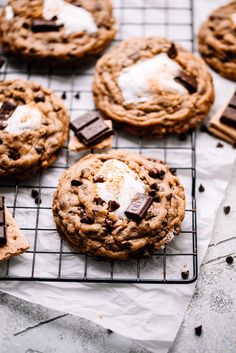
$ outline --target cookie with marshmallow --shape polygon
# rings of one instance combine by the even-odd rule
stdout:
[[[101,58],[97,63],[93,86],[94,99],[98,108],[102,111],[104,115],[116,121],[123,128],[132,133],[141,135],[150,134],[162,136],[168,133],[183,133],[191,129],[206,116],[210,109],[214,99],[214,91],[211,77],[204,62],[179,44],[173,43],[166,39],[157,37],[145,38],[138,37],[126,40]]]
[[[116,32],[114,19],[112,15],[112,5],[111,0],[28,0],[11,0],[3,10],[1,15],[0,28],[1,43],[4,50],[10,52],[19,54],[28,59],[45,59],[60,62],[75,61],[82,58],[96,55],[106,47],[114,37]]]
[[[57,190],[54,195],[53,206],[53,214],[60,235],[70,246],[80,252],[95,258],[125,260],[139,256],[146,256],[163,247],[180,233],[180,229],[185,213],[185,192],[179,178],[174,175],[164,162],[136,154],[120,150],[101,154],[89,154],[64,172],[59,181]]]
[[[30,177],[41,169],[47,168],[57,157],[59,151],[68,138],[69,122],[68,114],[63,103],[52,91],[33,82],[20,80],[0,81],[0,177],[15,176],[22,179]]]

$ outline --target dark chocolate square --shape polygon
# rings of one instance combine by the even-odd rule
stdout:
[[[147,211],[151,205],[153,201],[153,198],[147,195],[141,193],[137,193],[134,198],[129,205],[125,212],[126,217],[135,221],[141,221],[145,216]]]
[[[77,118],[71,122],[70,123],[70,127],[75,133],[80,130],[92,123],[100,118],[100,117],[99,113],[93,112],[88,112],[84,114]]]
[[[233,107],[228,106],[222,115],[220,119],[220,120],[222,123],[234,128],[236,128],[236,109],[232,108]]]
[[[98,143],[105,138],[113,134],[113,130],[109,128],[109,127],[102,118],[99,118],[92,123],[81,130],[76,134],[81,142],[88,146],[90,146],[94,145]]]

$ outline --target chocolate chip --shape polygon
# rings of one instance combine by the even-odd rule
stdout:
[[[38,196],[36,197],[35,198],[35,203],[38,205],[42,203],[40,202],[42,202],[40,197]]]
[[[150,195],[148,196],[155,197],[156,195],[156,191],[155,190],[151,190],[148,194]]]
[[[179,134],[178,137],[179,140],[182,141],[186,141],[187,139],[187,135],[183,133],[184,134]]]
[[[234,258],[231,256],[227,256],[226,259],[227,264],[232,264],[234,262]]]
[[[25,21],[22,25],[23,28],[25,29],[29,29],[30,25],[26,22]]]
[[[79,179],[75,179],[71,180],[71,186],[80,186],[84,183]]]
[[[176,168],[169,168],[169,172],[170,171],[172,175],[176,176],[177,172]]]
[[[202,332],[202,325],[201,325],[197,327],[195,327],[194,331],[195,329],[195,335],[200,336],[201,336]]]
[[[18,160],[20,157],[20,153],[16,150],[14,149],[10,149],[12,150],[9,150],[8,155],[9,158],[13,160]]]
[[[225,146],[220,142],[218,142],[216,146],[218,148],[223,148]]]
[[[230,206],[224,206],[223,211],[224,209],[224,212],[226,215],[230,213],[230,208],[231,210]]]
[[[81,219],[81,223],[92,224],[94,223],[94,219],[90,216],[83,216]]]
[[[32,189],[31,193],[31,197],[35,199],[37,197],[38,197],[39,194],[37,190],[33,189]]]
[[[34,98],[34,99],[36,103],[41,102],[45,102],[45,96],[42,94],[37,94]]]
[[[64,91],[61,96],[61,97],[64,101],[67,97],[66,92]]]
[[[204,186],[201,184],[200,183],[199,190],[198,188],[199,192],[204,192],[205,190]]]
[[[160,170],[156,168],[152,168],[151,170],[150,168],[148,175],[153,178],[158,178],[162,179],[165,174],[165,171],[164,170]]]
[[[80,93],[78,91],[75,95],[76,100],[77,99],[80,99]]]
[[[2,121],[0,121],[0,130],[4,130],[6,128],[7,124],[6,122]]]
[[[0,108],[0,118],[1,120],[5,120],[9,118],[12,114],[13,113],[17,106],[16,104],[9,102],[5,101],[5,103],[4,101]]]
[[[113,331],[109,329],[107,329],[107,332],[109,335],[113,333]]]
[[[43,146],[37,145],[33,147],[35,148],[35,149],[38,154],[40,154],[44,152],[45,152],[45,148]]]
[[[189,275],[189,270],[185,270],[181,271],[181,276],[183,280],[184,280],[188,279]]]
[[[159,188],[157,183],[154,183],[150,185],[150,188],[156,191],[159,191]]]
[[[173,43],[172,42],[167,52],[168,57],[172,59],[176,58],[177,54],[177,50],[175,44]]]
[[[93,201],[96,205],[103,205],[105,202],[103,199],[99,197],[95,197]]]
[[[160,197],[158,195],[154,197],[153,200],[155,202],[159,203],[160,201]]]
[[[200,126],[200,131],[206,133],[208,132],[208,127],[204,124]]]
[[[93,181],[96,183],[101,183],[105,182],[105,177],[103,175],[99,175],[95,177],[94,176]]]
[[[111,212],[115,211],[116,210],[120,207],[120,204],[114,200],[110,200],[109,202],[108,200],[108,211]]]

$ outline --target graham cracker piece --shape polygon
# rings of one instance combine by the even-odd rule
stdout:
[[[12,257],[20,254],[26,251],[30,246],[28,242],[26,240],[23,234],[17,225],[14,219],[11,214],[7,208],[5,208],[6,226],[6,228],[7,244],[1,247],[0,248],[0,261],[4,261],[7,260]]]
[[[105,149],[112,148],[112,136],[110,136],[106,138],[96,145],[89,147],[79,141],[79,139],[74,135],[70,141],[68,146],[70,151],[75,151],[80,152],[78,151],[86,150],[92,148],[102,150],[100,149]],[[111,128],[112,128],[112,121],[110,120],[105,120],[106,124]]]

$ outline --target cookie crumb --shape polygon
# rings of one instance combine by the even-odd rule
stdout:
[[[234,262],[234,258],[231,256],[227,256],[226,259],[227,264],[229,264],[229,265],[233,263]]]
[[[205,190],[204,186],[201,184],[200,184],[199,188],[199,192],[204,192]]]
[[[223,211],[224,209],[224,212],[226,215],[230,213],[230,206],[224,206]]]
[[[200,336],[201,336],[202,332],[202,325],[201,325],[197,327],[195,327],[194,331],[195,329],[195,335]]]

